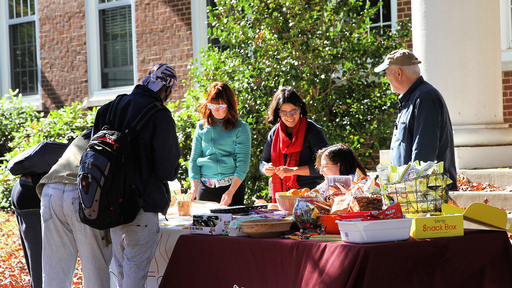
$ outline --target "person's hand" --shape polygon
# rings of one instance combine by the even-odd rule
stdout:
[[[275,168],[272,163],[269,163],[265,165],[264,170],[265,171],[263,171],[266,176],[272,176],[275,172]]]
[[[220,206],[228,206],[232,201],[232,197],[233,197],[232,193],[229,192],[229,189],[228,191],[224,193],[221,199]]]
[[[195,190],[188,191],[190,192],[188,193],[190,197],[188,198],[192,201],[196,199],[195,198],[197,195],[197,189]]]
[[[287,176],[292,176],[296,174],[297,167],[293,167],[282,166],[275,168],[275,173],[281,178],[283,178]]]
[[[192,200],[190,201],[195,200],[196,196],[197,196],[199,183],[197,179],[196,181],[195,179],[191,181],[191,188],[188,194],[189,194],[190,198],[188,199]]]

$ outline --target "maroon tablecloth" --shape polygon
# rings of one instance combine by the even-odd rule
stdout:
[[[256,238],[200,235],[181,235],[176,244],[159,287],[186,287],[265,288],[276,287],[283,288],[306,287],[314,288],[341,287],[465,287],[512,287],[512,248],[506,232],[482,230],[465,230],[465,236],[418,240],[411,238],[406,241],[370,244],[353,244],[341,242],[302,241],[274,238]]]

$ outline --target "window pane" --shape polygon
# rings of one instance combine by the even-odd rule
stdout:
[[[30,1],[26,0],[23,0],[22,3],[22,17],[30,16],[30,7],[28,2]]]
[[[35,15],[35,0],[8,0],[9,19],[12,19],[24,17]]]
[[[10,25],[9,30],[10,35],[11,77],[12,81],[11,85],[13,90],[19,89],[22,94],[29,95],[38,93],[38,67],[36,55],[35,21],[14,25]]]
[[[216,48],[222,52],[228,49],[228,48],[227,44],[219,42],[221,41],[219,40],[221,39],[208,37],[208,44],[212,44],[212,46]],[[207,7],[211,7],[211,9],[210,11],[216,10],[217,9],[217,5],[215,1],[213,0],[207,0],[206,2]],[[209,21],[207,24],[207,27],[209,30],[213,28],[213,26]]]
[[[382,12],[382,22],[391,22],[392,18],[391,11],[391,0],[382,0],[383,4],[381,8]]]
[[[386,25],[382,25],[370,27],[370,32],[371,34],[376,36],[377,35],[387,34],[391,32],[392,30],[391,24],[384,24]]]
[[[370,19],[371,23],[378,23],[382,22],[380,12],[381,11],[380,8],[376,12]],[[377,6],[379,2],[382,2],[379,0],[371,0],[367,2],[370,2],[371,7],[373,7]]]
[[[36,14],[35,7],[35,1],[37,0],[30,0],[30,15],[34,15]]]
[[[9,19],[13,19],[15,16],[15,1],[13,0],[9,0],[9,9],[8,7],[9,13]]]
[[[102,66],[102,88],[106,88],[122,86],[133,85],[134,81],[133,76],[133,56],[131,14],[131,6],[121,6],[118,7],[100,10],[100,18],[102,50],[101,52]]]

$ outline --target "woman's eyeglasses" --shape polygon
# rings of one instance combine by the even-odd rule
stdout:
[[[318,167],[320,168],[320,171],[322,171],[335,164],[332,163],[327,165],[322,166]]]
[[[208,103],[207,106],[210,110],[213,110],[217,108],[220,110],[223,110],[228,106],[223,104],[215,105],[217,104]]]
[[[279,114],[282,118],[283,117],[289,116],[293,117],[299,114],[300,112],[300,110],[299,109],[295,109],[293,110],[292,110],[288,112],[280,111]]]

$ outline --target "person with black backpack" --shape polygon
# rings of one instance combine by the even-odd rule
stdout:
[[[161,109],[147,120],[142,130],[135,129],[133,125],[145,109],[153,103],[165,104],[170,99],[177,82],[177,77],[173,68],[167,64],[159,64],[154,66],[142,80],[142,84],[136,85],[131,94],[122,97],[118,100],[107,103],[98,110],[93,129],[93,138],[108,124],[110,129],[121,132],[137,130],[137,135],[130,140],[131,158],[133,165],[133,184],[139,194],[139,204],[140,210],[132,222],[114,227],[110,229],[113,247],[113,258],[117,272],[118,282],[118,287],[144,287],[151,262],[157,248],[159,233],[159,227],[158,212],[166,216],[170,203],[170,192],[168,182],[177,179],[181,154],[174,120],[171,113],[168,109]],[[116,101],[112,124],[108,122],[109,110]]]

